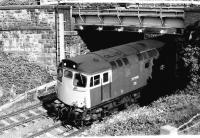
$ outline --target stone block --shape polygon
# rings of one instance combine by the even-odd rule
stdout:
[[[66,31],[65,30],[64,35],[69,36],[73,36],[78,35],[78,32],[76,31]]]
[[[38,43],[44,44],[46,41],[45,39],[40,39],[39,38]]]
[[[50,48],[50,53],[54,53],[52,54],[56,53],[56,49],[54,48]]]
[[[48,38],[48,34],[42,34],[42,39],[47,39]]]
[[[169,125],[164,125],[166,126],[162,126],[160,129],[160,135],[178,135],[178,129],[174,127]]]
[[[44,49],[48,48],[52,48],[52,45],[48,43],[47,43],[45,44],[44,45]]]

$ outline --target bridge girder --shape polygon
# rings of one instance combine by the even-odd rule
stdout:
[[[183,33],[184,25],[184,11],[182,10],[167,10],[149,9],[145,9],[123,10],[118,11],[120,10],[112,9],[110,10],[106,9],[108,10],[94,11],[96,10],[73,11],[73,16],[75,20],[75,29],[80,30],[85,28],[92,27],[98,30],[99,26],[100,27],[104,30],[108,30],[117,31],[121,29],[121,31],[140,32],[160,33],[173,34],[181,34]],[[110,28],[114,28],[113,30]]]

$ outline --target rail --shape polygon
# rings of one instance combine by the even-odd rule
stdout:
[[[59,122],[57,123],[54,124],[54,125],[47,127],[49,128],[42,129],[42,130],[37,132],[33,134],[31,133],[26,136],[26,138],[33,138],[41,135],[46,133],[47,132],[51,131],[52,130],[61,126],[63,125]]]
[[[15,111],[12,112],[8,114],[0,116],[0,120],[1,124],[0,131],[1,132],[11,129],[20,125],[24,125],[26,123],[31,121],[36,120],[44,116],[47,116],[46,110],[42,108],[42,103],[37,103],[37,104],[29,106],[25,108]],[[3,124],[3,128],[2,126]]]
[[[14,123],[10,125],[6,126],[2,128],[0,128],[0,132],[13,128],[17,126],[22,125],[33,120],[39,119],[40,118],[44,116],[48,116],[47,115],[46,113],[42,113],[42,114],[37,115],[24,120],[16,123]]]
[[[26,111],[32,109],[33,109],[42,105],[42,103],[38,103],[36,104],[31,106],[18,110],[14,112],[12,112],[8,114],[0,116],[0,120],[2,120],[9,117],[9,116],[13,116]]]
[[[50,137],[56,137],[56,135],[62,136],[65,137],[72,137],[76,136],[82,132],[90,127],[90,126],[85,127],[78,129],[70,125],[67,125],[63,126],[61,122],[57,122],[53,124],[48,126],[49,127],[46,127],[34,133],[30,133],[25,136],[25,138],[29,138],[40,137],[42,134],[44,137],[44,134],[47,134],[48,136],[48,132],[53,131],[56,129],[60,128],[61,127],[66,129],[64,130],[63,130],[57,134],[53,135],[49,134],[52,136]]]

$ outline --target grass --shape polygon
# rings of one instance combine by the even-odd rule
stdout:
[[[163,97],[152,103],[151,105],[142,107],[138,107],[138,108],[133,110],[133,108],[129,107],[129,109],[128,109],[110,117],[102,122],[98,123],[92,125],[90,129],[84,132],[84,136],[116,136],[139,135],[159,135],[160,129],[160,127],[167,124],[173,126],[177,127],[188,121],[190,118],[200,112],[200,97],[197,95],[193,95],[181,93],[177,94],[174,94],[169,96]]]

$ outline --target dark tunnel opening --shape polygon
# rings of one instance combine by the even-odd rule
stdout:
[[[176,42],[176,38],[179,36],[169,35],[164,35],[159,37],[153,38],[153,39],[161,41],[165,43],[165,45],[160,52],[160,56],[158,60],[154,60],[153,65],[154,63],[152,74],[152,79],[150,79],[146,82],[148,83],[142,93],[142,97],[140,101],[140,106],[145,106],[150,104],[154,101],[161,97],[175,93],[180,87],[184,87],[185,83],[183,82],[186,81],[182,78],[186,75],[180,75],[179,67],[180,68],[182,68],[179,64],[178,52],[179,46]]]
[[[112,47],[123,44],[140,40],[144,39],[144,34],[135,33],[131,32],[126,32],[108,31],[101,31],[86,29],[88,30],[83,30],[78,32],[82,39],[85,43],[87,46],[87,47],[91,52]]]

